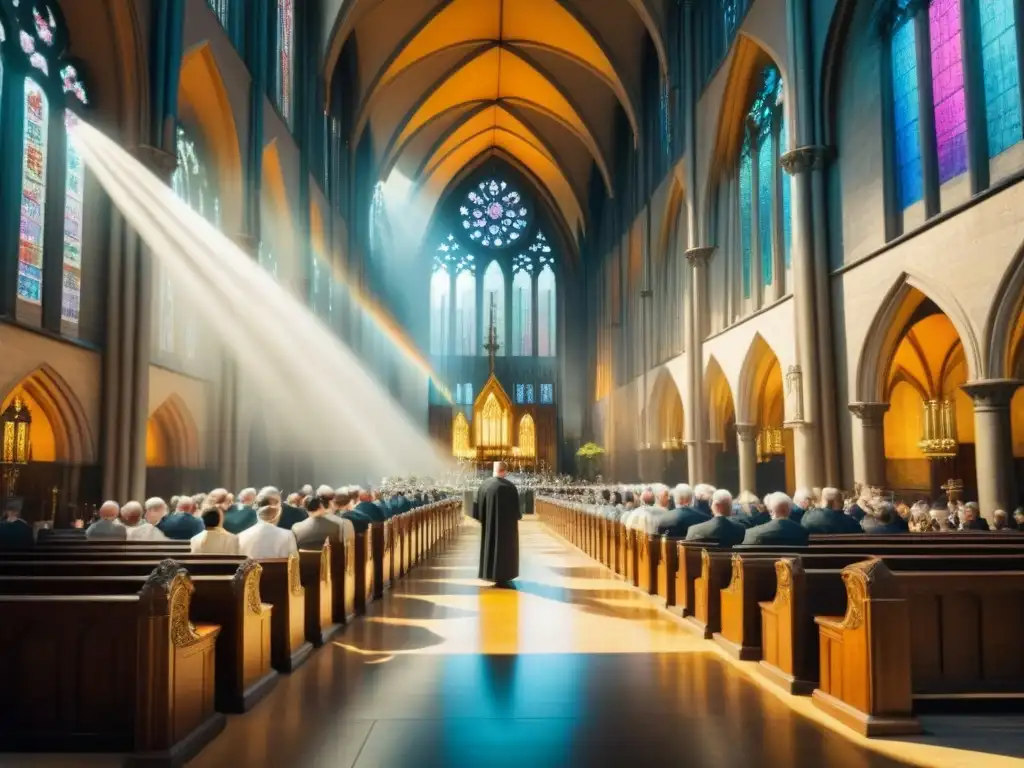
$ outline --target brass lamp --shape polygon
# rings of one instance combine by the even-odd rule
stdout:
[[[3,466],[3,473],[7,496],[14,496],[20,468],[29,462],[31,455],[31,413],[20,396],[16,396],[12,402],[0,417],[3,435],[1,462]]]
[[[956,458],[958,446],[954,403],[950,400],[940,400],[932,399],[924,402],[923,419],[923,435],[917,446],[928,459],[945,459]]]

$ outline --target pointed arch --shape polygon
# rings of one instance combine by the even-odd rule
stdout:
[[[717,359],[712,354],[707,361],[704,374],[704,400],[707,405],[707,441],[714,443],[725,443],[725,430],[730,421],[736,422],[735,400],[727,378]]]
[[[217,171],[217,184],[224,208],[224,222],[226,231],[239,231],[241,220],[241,198],[240,191],[244,188],[241,155],[236,121],[226,87],[211,46],[207,41],[191,49],[182,56],[178,96],[180,114],[191,114],[202,134],[206,148]]]
[[[1021,362],[1024,357],[1022,350],[1024,346],[1024,248],[1021,248],[1015,256],[999,285],[984,327],[984,338],[988,340],[986,379],[1015,378],[1021,369]]]
[[[648,433],[651,437],[650,443],[657,447],[671,441],[682,441],[685,437],[685,428],[684,407],[679,389],[667,368],[662,368],[658,374],[652,389],[647,410],[648,422]]]
[[[17,395],[23,396],[32,411],[42,415],[39,424],[48,434],[44,437],[52,442],[52,448],[47,451],[47,460],[76,465],[96,463],[95,446],[83,407],[66,380],[50,366],[44,364],[17,381],[7,386],[0,411],[4,410]],[[35,445],[37,424],[34,419],[32,439]]]
[[[517,444],[519,449],[519,455],[524,458],[535,458],[537,454],[536,427],[533,417],[529,413],[525,413],[521,419],[518,428]]]
[[[161,461],[150,466],[166,466],[182,468],[197,468],[202,466],[197,426],[184,400],[178,394],[171,394],[150,414],[147,426],[147,464],[151,457]]]
[[[767,409],[777,392],[781,392],[781,369],[778,356],[760,333],[756,333],[749,346],[740,372],[739,389],[736,406],[738,423],[767,425]]]
[[[984,378],[985,370],[978,341],[966,313],[954,296],[946,289],[919,275],[903,272],[897,279],[884,298],[868,328],[858,360],[855,387],[855,402],[874,403],[885,402],[884,398],[887,393],[886,378],[899,344],[915,311],[929,298],[950,319],[963,346],[968,372],[968,381]]]
[[[467,457],[471,455],[470,429],[469,424],[463,412],[460,410],[456,412],[452,425],[452,455],[456,457]]]
[[[481,319],[483,327],[480,338],[488,338],[489,328],[492,318],[492,311],[496,338],[499,345],[497,356],[507,356],[506,346],[505,319],[506,314],[505,301],[506,289],[505,285],[506,277],[499,260],[495,256],[484,270],[482,277],[482,294]],[[481,350],[481,354],[486,355],[486,351]]]

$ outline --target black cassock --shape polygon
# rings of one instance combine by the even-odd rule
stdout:
[[[518,522],[520,518],[519,497],[515,484],[504,478],[492,477],[483,483],[478,490],[475,508],[482,526],[479,578],[498,583],[511,581],[518,576],[519,558]]]

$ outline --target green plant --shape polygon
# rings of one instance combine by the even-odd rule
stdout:
[[[602,447],[593,442],[587,442],[580,447],[576,453],[577,457],[585,459],[593,459],[603,455],[605,452]]]

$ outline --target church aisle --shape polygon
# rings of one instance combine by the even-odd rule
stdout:
[[[480,533],[471,522],[450,549],[420,566],[333,645],[318,652],[305,667],[286,679],[252,713],[231,719],[225,732],[189,765],[193,768],[233,765],[384,768],[423,767],[696,765],[705,766],[819,766],[863,768],[899,765],[797,715],[775,697],[757,687],[710,650],[708,646],[581,554],[551,536],[535,520],[521,523],[521,575],[515,590],[492,589],[475,579]]]

